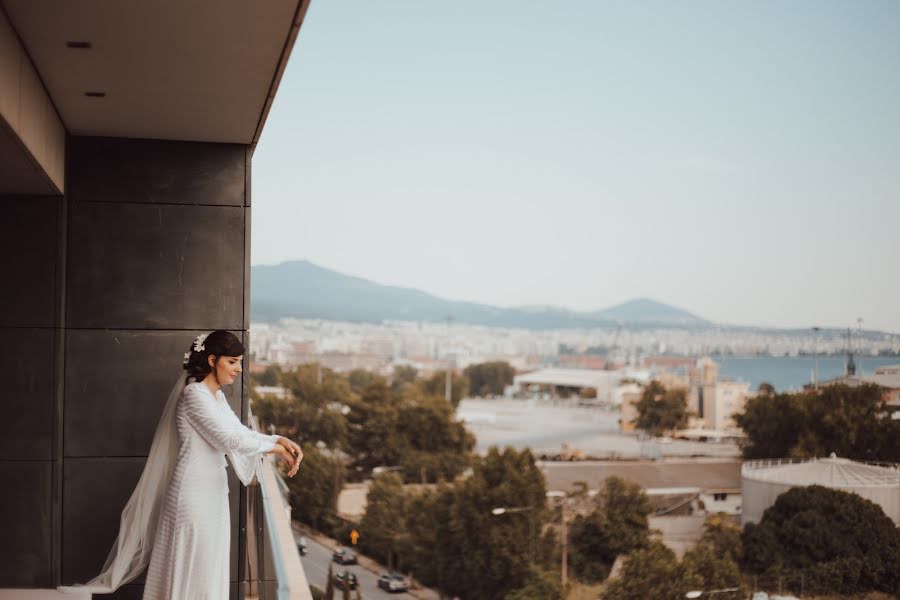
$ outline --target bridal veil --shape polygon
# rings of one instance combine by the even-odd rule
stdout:
[[[159,520],[159,515],[166,492],[166,485],[175,467],[179,448],[176,419],[177,404],[186,384],[186,374],[181,372],[169,395],[155,433],[143,472],[131,496],[121,514],[118,535],[100,573],[87,583],[59,587],[59,591],[70,592],[112,593],[122,585],[138,577],[148,565]]]

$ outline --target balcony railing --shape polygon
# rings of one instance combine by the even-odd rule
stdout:
[[[287,487],[277,471],[273,455],[268,455],[264,458],[261,481],[247,489],[247,541],[246,562],[243,581],[245,596],[248,600],[312,600],[311,591],[297,551],[291,526]],[[251,429],[258,430],[256,420],[251,414],[249,420]]]

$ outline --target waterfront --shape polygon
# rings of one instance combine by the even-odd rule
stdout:
[[[714,360],[719,366],[720,377],[749,382],[751,392],[755,391],[760,383],[767,382],[775,386],[777,391],[789,391],[798,390],[811,381],[816,359],[812,356],[782,357],[736,357],[714,356]],[[818,380],[823,381],[844,375],[846,364],[846,356],[819,356],[818,361]],[[864,375],[871,375],[876,367],[885,365],[900,364],[900,357],[886,357],[856,356],[857,374]]]

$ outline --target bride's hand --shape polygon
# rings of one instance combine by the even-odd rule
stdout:
[[[298,462],[302,460],[303,454],[300,446],[293,441],[283,436],[279,436],[278,443],[286,448],[290,453],[298,458]]]
[[[284,445],[276,444],[271,452],[273,453],[285,463],[289,466],[288,476],[293,477],[299,468],[301,457],[302,459],[302,450],[299,456],[295,455],[288,451]]]

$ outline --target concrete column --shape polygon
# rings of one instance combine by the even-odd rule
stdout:
[[[57,525],[59,463],[57,459],[59,422],[58,404],[61,342],[61,301],[62,233],[64,229],[64,203],[62,197],[0,196],[0,256],[4,256],[0,300],[0,411],[0,479],[3,491],[0,497],[0,587],[44,587],[51,584],[57,571],[53,549],[58,546]]]

